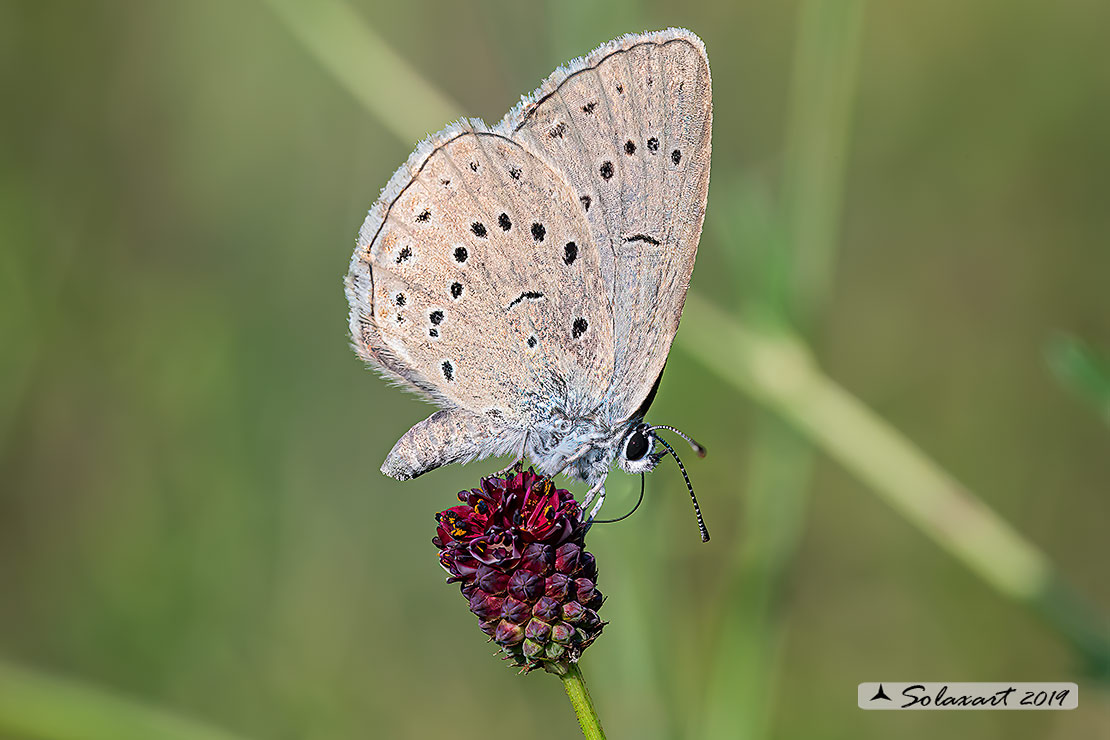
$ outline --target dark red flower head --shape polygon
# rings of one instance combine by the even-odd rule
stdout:
[[[480,629],[501,646],[507,657],[526,671],[543,666],[561,673],[557,665],[577,661],[583,650],[596,639],[604,625],[596,614],[604,598],[596,586],[597,569],[593,556],[584,550],[585,525],[580,521],[580,507],[568,491],[556,488],[550,479],[519,467],[503,476],[483,477],[479,488],[457,494],[461,504],[436,515],[437,533],[432,543],[439,549],[440,563],[450,575],[448,582],[458,582],[472,612],[479,618]]]

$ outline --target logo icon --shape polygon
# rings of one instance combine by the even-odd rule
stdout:
[[[871,697],[870,701],[875,701],[881,699],[888,701],[893,701],[890,697],[886,695],[881,682],[875,695]]]

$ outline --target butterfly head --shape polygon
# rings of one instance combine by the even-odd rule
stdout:
[[[630,428],[621,442],[617,457],[619,467],[626,472],[635,474],[653,471],[665,454],[654,452],[658,438],[647,424],[641,423]]]
[[[655,433],[658,429],[666,429],[684,438],[699,457],[705,457],[706,449],[684,433],[668,425],[650,426],[642,422],[632,426],[622,439],[617,457],[617,461],[622,470],[631,473],[645,473],[653,470],[666,455],[673,457],[679,468],[688,487],[703,542],[708,542],[709,538],[692,486],[684,466],[672,446]],[[660,452],[655,452],[656,444],[660,445],[665,449]]]
[[[635,474],[653,471],[666,455],[670,454],[678,460],[673,448],[655,433],[657,429],[667,429],[681,436],[688,442],[699,457],[705,457],[706,449],[687,435],[672,427],[665,425],[651,426],[642,422],[629,428],[621,442],[617,458],[618,465],[626,472]],[[665,449],[656,453],[656,444],[662,445]]]

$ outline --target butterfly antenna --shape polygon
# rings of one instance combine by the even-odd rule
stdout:
[[[698,443],[688,435],[677,429],[668,425],[654,425],[647,428],[652,431],[659,429],[666,429],[676,434],[689,443],[691,447],[699,457],[704,458],[707,452],[705,447]]]
[[[656,439],[666,448],[668,452],[675,460],[683,476],[689,491],[701,536],[702,542],[708,542],[710,537],[707,529],[691,483],[683,464],[673,448],[664,440],[657,436]],[[692,445],[697,445],[693,441],[688,439]],[[701,447],[698,446],[694,448],[696,450]]]
[[[641,487],[638,500],[632,510],[625,514],[617,518],[601,520],[603,519],[594,519],[592,523],[613,523],[621,521],[629,517],[638,510],[644,498],[645,490],[645,474],[641,472]]]

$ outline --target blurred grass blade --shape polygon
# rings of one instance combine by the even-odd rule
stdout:
[[[849,141],[863,13],[863,0],[807,0],[799,9],[781,206],[757,248],[763,253],[761,280],[747,314],[776,326],[795,325],[807,333],[817,320],[831,284],[842,205],[845,162]],[[744,524],[731,583],[721,607],[723,618],[707,693],[704,717],[706,737],[763,738],[769,732],[775,674],[783,624],[776,618],[779,589],[793,560],[804,525],[814,456],[812,445],[781,419],[766,413],[755,421],[747,479]]]
[[[817,369],[804,345],[787,334],[762,334],[746,328],[693,294],[686,303],[686,322],[678,336],[680,347],[724,380],[780,415],[798,431],[867,484],[894,509],[1002,594],[1037,610],[1089,660],[1103,677],[1110,662],[1110,639],[1100,621],[1061,582],[1046,556],[913,444]]]
[[[238,736],[119,696],[105,690],[0,662],[0,735],[13,732],[15,736],[54,740],[242,740]]]
[[[346,3],[339,0],[265,0],[293,34],[352,95],[392,133],[404,142],[416,142],[431,132],[439,129],[460,115],[462,108],[432,85],[404,59],[392,50],[384,40]]]
[[[849,145],[864,8],[863,0],[807,0],[800,9],[791,94],[791,108],[788,126],[783,191],[783,219],[790,251],[787,277],[785,315],[808,332],[823,306],[832,282],[842,206],[847,151]]]
[[[727,574],[733,579],[719,607],[704,713],[704,731],[694,735],[709,738],[761,738],[769,736],[784,627],[778,607],[780,590],[804,528],[813,458],[812,445],[776,415],[766,412],[757,420],[747,467],[743,527]]]
[[[1110,424],[1110,362],[1105,353],[1100,353],[1077,337],[1062,334],[1053,338],[1046,347],[1046,359],[1053,374],[1061,385],[1092,408],[1106,423]]]

